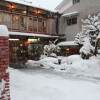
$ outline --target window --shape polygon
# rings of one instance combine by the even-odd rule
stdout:
[[[27,21],[28,27],[28,32],[32,32],[33,28],[33,18],[32,17],[28,17]]]
[[[25,16],[20,16],[20,30],[22,31],[26,31],[27,29],[27,17]]]
[[[47,24],[46,19],[43,19],[43,32],[47,32]]]
[[[15,30],[19,30],[20,29],[20,25],[19,27],[20,23],[19,25],[20,17],[19,15],[12,15],[12,29]]]
[[[38,20],[35,16],[33,19],[33,32],[37,32],[38,22],[37,23]]]
[[[77,24],[77,16],[73,16],[75,17],[68,17],[67,20],[67,25],[69,26],[75,24]]]
[[[6,13],[2,13],[1,11],[0,16],[0,24],[8,25],[6,26],[9,28],[11,28],[11,14]]]
[[[43,26],[42,21],[43,23],[42,18],[38,18],[38,32],[43,32]]]
[[[79,3],[81,1],[79,0],[73,0],[73,4]]]

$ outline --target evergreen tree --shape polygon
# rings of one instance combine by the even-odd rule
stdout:
[[[95,47],[96,39],[100,32],[100,13],[96,14],[98,15],[95,15],[91,16],[93,15],[88,15],[88,18],[84,19],[82,19],[82,30],[79,34],[78,32],[77,35],[75,37],[75,41],[77,44],[81,44],[84,46],[80,49],[80,53],[83,59],[84,57],[86,59],[90,57],[88,56],[91,56],[94,52],[93,46],[94,47]]]
[[[100,13],[96,15],[91,16],[93,15],[88,15],[88,18],[84,19],[81,20],[83,25],[82,26],[82,30],[79,34],[78,32],[77,35],[75,37],[75,42],[79,44],[83,44],[84,40],[83,42],[83,39],[88,36],[90,37],[90,43],[94,46],[95,46],[95,42],[96,38],[100,32]]]

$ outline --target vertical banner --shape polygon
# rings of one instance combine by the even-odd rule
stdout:
[[[0,25],[0,100],[10,100],[10,90],[9,85],[10,87],[9,82],[9,73],[8,69],[9,63],[9,39],[8,30],[6,26],[2,25]]]

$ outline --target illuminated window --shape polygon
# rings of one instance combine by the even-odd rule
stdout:
[[[26,31],[27,29],[27,17],[23,16],[20,16],[20,30],[22,31]]]
[[[12,26],[13,30],[19,30],[20,27],[19,26],[20,16],[18,15],[12,15]]]

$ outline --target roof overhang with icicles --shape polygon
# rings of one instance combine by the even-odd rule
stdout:
[[[33,7],[45,10],[51,12],[56,12],[58,11],[54,10],[53,11],[45,8],[33,5],[34,4],[30,1],[26,0],[6,0],[4,1],[12,2],[17,4],[21,4],[27,6]]]
[[[74,15],[78,15],[80,13],[76,11],[74,12],[68,13],[61,15],[64,17],[69,17]]]
[[[55,36],[42,34],[31,33],[27,33],[17,32],[9,32],[9,36],[10,35],[23,36],[28,36],[29,37],[34,36],[32,37],[37,37],[50,38],[58,38],[60,36]]]

